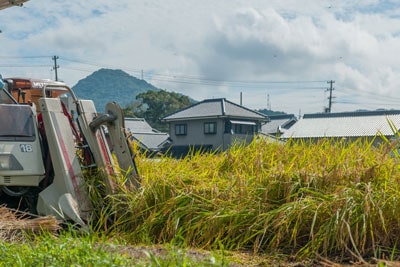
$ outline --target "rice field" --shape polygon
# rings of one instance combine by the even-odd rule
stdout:
[[[298,260],[307,259],[333,259],[346,262],[351,261],[361,262],[372,259],[393,260],[399,258],[400,224],[400,177],[399,158],[394,149],[397,145],[388,142],[377,148],[364,140],[351,143],[343,141],[336,142],[325,140],[315,143],[289,141],[285,144],[256,140],[248,146],[237,144],[227,152],[211,154],[194,153],[181,160],[164,157],[158,160],[149,160],[138,154],[136,158],[142,179],[142,188],[137,192],[122,191],[115,196],[101,200],[96,207],[107,207],[107,203],[113,203],[114,209],[106,208],[97,210],[98,219],[92,228],[114,235],[121,235],[131,244],[172,244],[182,247],[191,247],[212,250],[249,251],[255,255],[282,253]],[[115,222],[112,226],[106,223],[111,216]]]
[[[37,247],[28,242],[24,255],[47,248],[51,253],[63,247],[78,253],[89,244],[91,253],[81,254],[95,264],[94,256],[109,262],[108,266],[131,266],[132,256],[115,249],[108,259],[109,249],[118,245],[97,246],[111,241],[134,247],[141,246],[147,247],[161,246],[170,248],[161,258],[154,254],[146,252],[147,264],[138,266],[232,266],[239,262],[249,265],[249,258],[257,258],[259,263],[273,261],[341,263],[377,263],[381,266],[398,261],[400,256],[400,165],[396,142],[387,142],[378,147],[372,145],[365,140],[354,142],[322,140],[316,143],[289,141],[285,144],[258,139],[246,146],[237,144],[228,151],[219,153],[193,153],[182,159],[175,159],[165,156],[155,159],[148,159],[136,149],[136,160],[143,186],[137,191],[129,191],[122,187],[116,195],[104,197],[97,184],[98,177],[94,175],[88,178],[90,193],[96,208],[91,225],[90,239],[77,237],[83,243],[71,249],[69,238],[45,238],[51,245],[43,249],[40,244],[44,242],[35,243]],[[212,255],[203,255],[198,261],[179,253],[193,249],[197,251],[213,251]],[[246,262],[238,258],[242,252],[250,256]],[[5,252],[6,243],[1,243],[0,248]],[[93,241],[93,236],[101,236],[100,240]],[[6,248],[12,252],[13,246]]]

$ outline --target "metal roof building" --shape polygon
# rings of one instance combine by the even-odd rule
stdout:
[[[353,138],[364,137],[373,137],[380,134],[389,137],[395,134],[391,127],[392,123],[396,129],[400,129],[400,110],[383,110],[381,111],[368,111],[333,113],[307,114],[290,128],[281,137],[285,139],[291,138],[294,139],[311,139],[328,137],[331,138],[342,138],[349,137]]]

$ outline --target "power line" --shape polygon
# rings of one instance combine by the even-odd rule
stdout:
[[[53,65],[45,64],[41,65],[37,64],[33,65],[12,65],[4,64],[0,64],[0,67],[17,68],[25,68],[42,67],[50,67]]]
[[[170,75],[153,73],[150,75],[150,79],[159,81],[175,83],[197,84],[204,85],[213,85],[217,84],[222,83],[230,85],[235,84],[241,84],[245,85],[252,84],[259,84],[263,85],[268,84],[297,84],[320,83],[325,82],[325,80],[296,80],[292,81],[256,80],[228,80],[212,78],[203,77],[191,75]],[[100,68],[109,67],[121,69],[121,67],[114,66],[110,65],[106,65],[99,63],[95,62],[69,58],[61,57],[56,56],[60,60],[93,66]],[[51,57],[54,62],[54,56],[19,56],[21,57],[13,56],[0,56],[0,58],[14,58],[18,59],[35,58],[47,58]],[[135,69],[123,68],[124,70],[135,73],[142,74],[143,76],[143,69]],[[309,88],[312,89],[320,89],[318,88]],[[55,71],[57,69],[54,67]]]
[[[51,58],[51,56],[0,56],[0,58],[9,59],[22,59],[37,58]]]
[[[227,80],[211,78],[202,77],[191,75],[170,75],[154,73],[150,75],[152,80],[157,80],[153,77],[162,77],[174,79],[189,80],[205,81],[212,82],[217,82],[240,83],[244,83],[242,84],[251,83],[260,83],[265,84],[265,83],[269,84],[273,83],[278,84],[284,84],[307,83],[321,83],[326,81],[324,80],[306,80],[284,81],[271,81],[273,80],[268,81],[246,80]],[[102,68],[106,66],[104,64],[74,59],[62,57],[60,57],[61,60],[94,66]],[[144,73],[143,69],[134,69],[124,68],[124,70],[137,73],[142,74]],[[174,82],[175,81],[160,79],[156,79],[160,81]],[[115,66],[107,65],[116,68],[121,68]]]
[[[281,93],[287,91],[288,95],[297,91],[300,92],[304,90],[320,90],[324,89],[329,92],[329,102],[326,111],[331,111],[332,103],[348,104],[341,101],[341,94],[346,94],[352,96],[362,96],[365,94],[374,96],[375,100],[381,99],[384,103],[380,105],[387,105],[396,99],[400,99],[399,97],[390,97],[373,92],[369,92],[359,91],[347,88],[341,88],[337,93],[338,101],[333,102],[333,85],[334,81],[328,81],[331,85],[331,89],[324,86],[318,86],[318,84],[326,83],[326,80],[293,80],[289,81],[267,80],[229,80],[190,75],[181,75],[154,73],[146,74],[142,69],[132,69],[119,66],[106,65],[101,63],[90,61],[54,56],[43,55],[31,56],[8,56],[2,55],[0,58],[5,60],[24,59],[47,59],[51,58],[54,62],[54,65],[46,64],[0,64],[0,67],[15,68],[34,68],[49,67],[55,69],[56,81],[58,78],[59,60],[69,62],[101,68],[111,68],[122,69],[129,73],[134,73],[150,80],[155,81],[178,84],[186,84],[206,86],[228,86],[234,88],[244,88],[250,90],[266,90],[277,91]],[[72,64],[63,64],[62,69],[79,71],[88,73],[96,71],[94,70],[70,66]]]
[[[347,93],[345,92],[347,94],[351,96],[357,95],[360,96],[367,95],[372,96],[375,98],[377,97],[382,99],[385,100],[392,100],[397,99],[395,100],[400,100],[400,97],[393,96],[389,96],[376,93],[377,92],[372,92],[355,90],[347,88],[342,88],[346,91],[348,91]],[[343,92],[342,90],[341,92]]]
[[[74,68],[68,67],[63,66],[63,69],[65,69],[79,71],[84,72],[91,73],[94,71],[92,70],[78,68]]]
[[[62,57],[60,57],[60,61],[61,60],[69,62],[73,62],[77,63],[82,64],[93,66],[100,68],[104,68],[107,67],[120,69],[122,67],[119,67],[111,65],[107,65],[99,63],[88,61],[86,61],[74,59]],[[142,70],[134,70],[134,72],[139,72]]]
[[[300,80],[290,81],[283,81],[263,80],[265,81],[259,80],[231,80],[215,79],[196,76],[178,75],[171,75],[157,74],[153,74],[152,76],[172,78],[177,79],[206,81],[213,82],[219,82],[234,83],[249,84],[247,83],[255,84],[259,83],[260,84],[287,84],[308,83],[321,83],[326,81],[317,81],[313,80],[309,81]]]

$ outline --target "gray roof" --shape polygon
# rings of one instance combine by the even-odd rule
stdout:
[[[133,137],[136,141],[140,142],[143,148],[145,149],[154,150],[158,150],[164,146],[162,145],[169,143],[169,135],[165,133],[133,133]]]
[[[138,142],[141,147],[145,149],[156,150],[160,149],[165,144],[169,142],[169,135],[154,129],[146,122],[144,118],[125,118],[125,128],[132,133],[132,138]]]
[[[307,114],[290,128],[282,135],[282,138],[310,138],[333,137],[370,137],[378,134],[382,134],[386,136],[393,136],[394,134],[390,126],[390,122],[394,124],[396,129],[400,129],[400,110],[388,110],[386,111],[349,112],[325,114]]]
[[[229,101],[224,98],[219,98],[217,99],[210,99],[204,100],[186,108],[169,115],[163,118],[163,120],[168,121],[180,120],[191,119],[198,119],[214,117],[229,117],[256,120],[264,121],[268,120],[266,116],[260,113],[247,108]]]
[[[144,118],[125,118],[125,128],[130,131],[132,132],[139,133],[149,133],[156,131],[146,122]]]
[[[292,114],[283,114],[281,115],[270,115],[269,117],[270,121],[262,126],[261,128],[261,132],[268,134],[275,134],[279,132],[283,133],[286,129],[290,128],[295,121],[297,121],[296,117]]]

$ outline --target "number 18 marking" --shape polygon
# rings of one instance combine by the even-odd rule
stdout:
[[[27,153],[29,152],[33,152],[33,149],[32,145],[28,144],[21,144],[20,147],[21,152]]]

